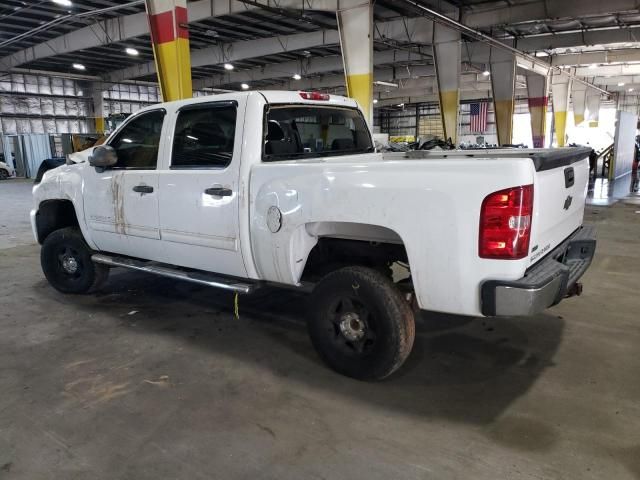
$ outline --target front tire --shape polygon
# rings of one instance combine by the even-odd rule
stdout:
[[[9,178],[9,173],[7,170],[3,169],[0,168],[0,180],[5,180]]]
[[[41,264],[44,275],[52,286],[60,292],[77,294],[86,293],[99,287],[107,279],[109,270],[106,266],[94,263],[91,259],[92,252],[84,240],[78,228],[68,227],[54,231],[48,235],[43,243],[41,251]]]
[[[401,293],[389,279],[376,270],[354,266],[334,271],[323,278],[315,288],[312,295],[310,315],[308,326],[311,340],[320,357],[334,370],[344,375],[362,380],[380,380],[392,374],[404,363],[412,348],[415,335],[415,326],[413,312]]]

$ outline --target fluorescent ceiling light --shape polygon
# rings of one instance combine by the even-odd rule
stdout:
[[[592,64],[587,68],[592,69],[598,68],[597,67],[598,65],[594,63],[595,64]]]
[[[483,77],[484,75],[485,77],[490,75],[490,72],[488,70],[484,70],[482,73]]]
[[[83,64],[77,63],[73,63],[72,65],[74,69],[81,70],[85,70],[86,68]]]
[[[241,88],[245,90],[250,88],[248,84],[246,83],[242,83],[241,86]]]
[[[295,80],[300,80],[302,78],[301,75],[300,75],[296,73],[297,74],[294,74],[292,78]]]
[[[624,86],[626,84],[623,82],[619,82],[618,85],[620,87]]]
[[[69,0],[52,0],[52,2],[63,6],[68,7],[72,6],[72,2]]]
[[[378,103],[378,99],[373,98],[375,99],[373,99],[373,104],[377,104]]]
[[[634,88],[630,88],[629,87],[628,92],[633,92],[634,90]]]
[[[373,81],[374,85],[382,86],[386,86],[398,88],[400,86],[396,83],[395,83],[384,81]]]
[[[537,51],[539,52],[535,52],[535,56],[538,57],[545,57],[550,55],[547,52],[543,51]]]
[[[234,69],[234,66],[233,65],[229,63],[225,63],[224,66],[225,70],[229,70],[229,71]]]
[[[125,52],[129,55],[135,56],[139,55],[139,51],[137,49],[129,47],[128,46],[125,50]]]

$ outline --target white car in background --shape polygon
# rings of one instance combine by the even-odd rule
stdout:
[[[15,169],[3,161],[0,161],[0,180],[4,180],[15,175]]]

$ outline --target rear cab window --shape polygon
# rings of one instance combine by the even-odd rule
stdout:
[[[331,106],[299,105],[271,105],[266,111],[265,118],[263,152],[263,161],[268,162],[297,159],[315,158],[373,152],[374,148],[368,127],[360,111],[356,109]]]

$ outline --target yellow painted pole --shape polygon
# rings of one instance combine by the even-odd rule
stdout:
[[[353,0],[341,2],[341,9],[336,12],[345,76],[347,95],[358,102],[369,125],[373,125],[373,6],[369,0]]]
[[[188,24],[186,0],[145,0],[150,27],[151,37],[158,79],[163,100],[170,101],[192,97],[192,88],[190,54],[188,32]]]
[[[512,144],[513,124],[513,118],[515,106],[515,75],[516,63],[512,53],[492,48],[490,52],[490,68],[492,89],[498,145]]]
[[[528,99],[528,104],[531,122],[532,138],[534,148],[542,148],[545,146],[546,132],[546,117],[548,102],[548,85],[547,76],[541,75],[527,70],[526,76]]]
[[[588,86],[581,82],[572,82],[571,94],[572,98],[574,117],[574,125],[579,125],[584,122],[585,118],[586,99]]]
[[[457,144],[460,91],[461,41],[460,32],[435,22],[433,28],[433,51],[438,91],[440,111],[445,140],[451,139],[453,144]]]
[[[552,75],[552,85],[553,105],[554,119],[557,147],[563,147],[566,143],[566,124],[569,99],[570,85],[570,77],[557,71]]]

